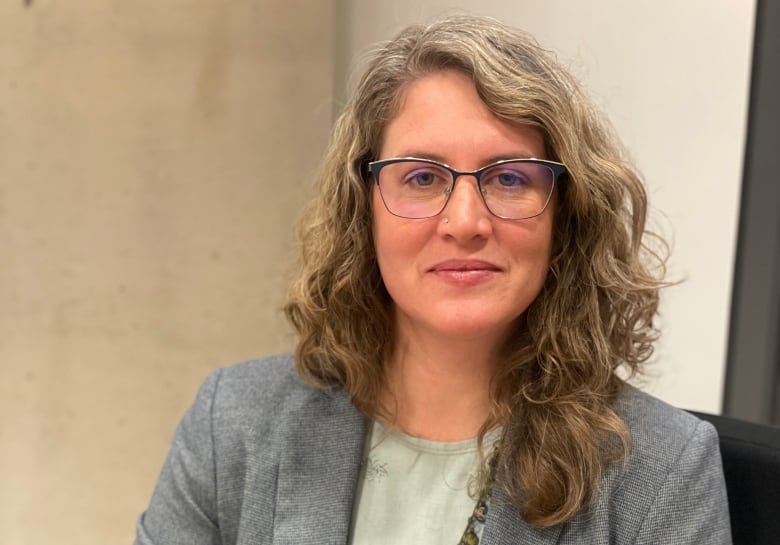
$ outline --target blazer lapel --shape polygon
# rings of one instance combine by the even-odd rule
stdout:
[[[508,496],[497,485],[491,500],[490,507],[480,543],[484,545],[553,545],[558,542],[562,527],[561,525],[549,528],[538,528],[530,526],[519,514],[512,505]]]
[[[342,390],[332,391],[319,391],[293,410],[289,420],[290,424],[281,441],[285,449],[279,467],[273,541],[274,545],[301,545],[346,544],[350,531],[353,502],[360,471],[366,427],[366,418],[354,408]]]
[[[320,391],[292,410],[280,441],[284,450],[279,467],[274,522],[273,545],[345,545],[350,535],[352,510],[360,472],[367,425],[367,419],[354,408],[342,390],[332,392]],[[515,510],[506,494],[497,486],[494,492],[481,543],[485,545],[553,545],[558,542],[562,527],[536,528],[529,525]]]

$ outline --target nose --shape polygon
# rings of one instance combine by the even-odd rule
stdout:
[[[464,240],[488,237],[492,231],[492,215],[487,208],[481,195],[477,181],[474,176],[460,176],[456,180],[447,204],[441,214],[443,218],[439,223],[442,234]],[[442,221],[446,218],[446,222]]]

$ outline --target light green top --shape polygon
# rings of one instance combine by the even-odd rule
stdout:
[[[367,454],[354,507],[352,545],[391,545],[419,543],[429,545],[457,545],[477,502],[469,493],[469,482],[477,467],[477,439],[454,442],[439,442],[417,438],[392,430],[387,430],[378,423],[372,423]],[[492,443],[486,436],[485,446]]]

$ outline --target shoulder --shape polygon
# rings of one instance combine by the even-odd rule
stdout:
[[[215,371],[200,390],[199,398],[208,398],[210,416],[215,441],[219,448],[232,449],[238,442],[256,447],[261,444],[267,447],[281,444],[290,439],[291,434],[306,436],[316,430],[334,430],[340,426],[354,427],[362,418],[343,388],[316,388],[303,381],[295,369],[294,356],[290,353],[247,361]]]
[[[294,358],[291,354],[282,354],[247,361],[217,370],[209,380],[214,382],[215,393],[223,406],[228,407],[232,405],[245,406],[267,405],[273,406],[284,400],[316,395],[317,390],[305,384],[295,371]]]
[[[673,464],[680,462],[680,456],[692,456],[698,454],[703,450],[718,450],[718,436],[713,426],[685,411],[664,402],[627,384],[618,400],[615,408],[626,424],[631,434],[632,444],[631,465],[645,473],[656,472],[663,476]]]
[[[340,390],[327,390],[315,388],[305,383],[296,372],[293,354],[282,354],[252,360],[216,370],[206,381],[202,387],[199,397],[209,397],[211,417],[215,425],[215,434],[231,435],[233,431],[241,430],[245,435],[248,431],[253,435],[281,429],[290,421],[296,419],[296,414],[305,408],[310,412],[312,406],[322,408],[332,405],[343,405],[345,394]]]
[[[700,435],[709,436],[717,438],[717,434],[711,425],[687,412],[639,390],[632,386],[626,385],[615,406],[616,410],[630,430],[635,449],[640,453],[650,453],[654,456],[661,458],[675,455],[691,440]]]
[[[601,492],[591,513],[606,521],[618,538],[617,542],[636,543],[729,543],[729,533],[727,503],[717,433],[710,424],[695,417],[631,386],[626,386],[614,407],[630,430],[632,442],[631,453],[626,462],[612,464],[606,471]]]
[[[139,522],[140,543],[151,543],[151,536],[158,536],[154,542],[198,543],[235,542],[239,534],[266,535],[274,528],[275,505],[294,505],[295,499],[309,498],[315,489],[301,475],[307,471],[315,475],[325,474],[321,467],[344,467],[357,473],[364,429],[362,416],[351,405],[343,390],[324,390],[311,387],[298,377],[291,354],[255,360],[217,370],[203,383],[195,400],[178,427],[149,508]]]

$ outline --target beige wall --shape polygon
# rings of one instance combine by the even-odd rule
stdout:
[[[288,349],[292,339],[279,314],[285,267],[289,262],[292,224],[308,193],[311,174],[323,150],[332,113],[332,7],[329,1],[251,0],[224,2],[197,0],[119,2],[18,0],[0,3],[0,493],[0,545],[130,543],[136,517],[147,502],[177,421],[210,369],[257,355]]]

